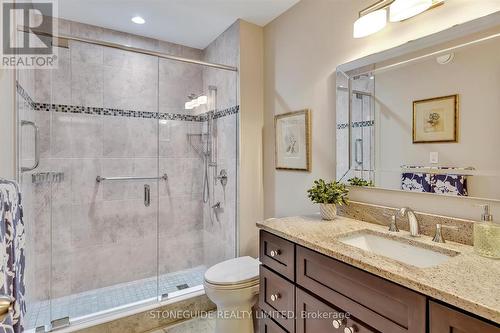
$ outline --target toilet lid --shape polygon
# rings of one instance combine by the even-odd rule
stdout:
[[[209,284],[224,285],[230,285],[246,283],[247,282],[258,279],[259,275],[259,268],[260,262],[252,257],[246,256],[244,257],[240,257],[228,260],[217,264],[208,269],[205,274],[205,279]]]

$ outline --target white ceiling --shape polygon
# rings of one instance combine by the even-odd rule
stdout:
[[[234,22],[239,18],[263,26],[268,23],[301,0],[59,0],[59,17],[80,22],[158,39],[193,47],[203,49]],[[132,16],[141,16],[147,21],[144,25],[138,25],[131,22]]]

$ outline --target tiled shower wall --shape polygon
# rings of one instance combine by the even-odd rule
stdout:
[[[104,110],[113,109],[180,114],[185,114],[184,103],[189,93],[202,94],[210,84],[218,87],[219,109],[237,105],[237,75],[232,72],[205,69],[199,66],[83,43],[71,42],[69,49],[59,48],[59,69],[34,71],[34,86],[27,90],[36,103],[72,105],[88,112],[102,110],[93,114],[49,111],[29,112],[39,125],[41,134],[41,165],[35,172],[51,171],[64,172],[65,176],[61,183],[31,185],[28,173],[23,182],[33,187],[33,210],[37,214],[26,221],[32,229],[28,263],[32,276],[30,290],[34,299],[56,297],[156,275],[158,258],[160,274],[215,262],[229,254],[234,257],[234,230],[235,226],[237,113],[217,119],[220,166],[228,169],[229,177],[223,215],[228,217],[220,227],[226,235],[224,246],[207,242],[202,197],[203,160],[186,138],[188,133],[201,133],[206,123],[199,117],[164,119],[118,115],[103,115]],[[204,51],[73,22],[60,21],[59,33],[127,44],[196,59],[203,59]],[[154,176],[165,173],[169,176],[168,181],[96,183],[95,176]],[[151,207],[145,207],[143,201],[144,184],[150,184],[152,191]],[[199,114],[207,111],[201,107],[189,114]],[[211,245],[207,252],[203,244]],[[49,274],[52,263],[52,282]],[[215,255],[207,256],[213,250]]]
[[[345,181],[353,177],[357,177],[369,180],[374,180],[374,174],[373,172],[375,160],[374,149],[374,142],[375,138],[374,133],[374,98],[368,95],[374,95],[375,87],[374,80],[367,76],[364,76],[357,79],[351,79],[351,89],[360,92],[367,93],[363,95],[354,93],[349,97],[349,80],[343,72],[337,72],[337,110],[336,121],[337,157],[336,178],[344,176],[343,180]],[[361,140],[362,146],[358,144],[358,149],[362,149],[362,153],[358,150],[358,164],[356,161],[356,150],[355,145],[357,140]],[[350,113],[349,106],[349,100],[352,104]],[[351,140],[348,138],[351,134]],[[351,149],[351,155],[348,154]],[[348,162],[351,157],[351,163]]]
[[[217,163],[218,170],[226,169],[228,174],[228,184],[224,190],[219,182],[215,187],[214,203],[220,202],[222,209],[219,222],[215,219],[209,204],[204,204],[203,217],[203,239],[205,244],[204,263],[209,266],[227,259],[234,257],[236,245],[236,208],[238,201],[238,172],[238,126],[239,122],[238,113],[218,119],[215,123],[214,130],[218,142]],[[204,50],[203,59],[208,62],[219,63],[239,67],[240,46],[239,35],[239,21],[237,21],[217,38]],[[228,76],[228,73],[209,68],[205,68],[203,79],[205,88],[211,85],[219,86],[218,99],[218,105],[223,109],[238,104],[239,96],[238,76]],[[220,244],[220,246],[208,246],[208,244]]]

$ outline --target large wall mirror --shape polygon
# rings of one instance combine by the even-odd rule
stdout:
[[[362,186],[443,195],[500,200],[500,25],[499,16],[497,14],[409,43],[403,46],[342,65],[337,70],[337,115],[336,120],[337,142],[337,179],[354,186]]]

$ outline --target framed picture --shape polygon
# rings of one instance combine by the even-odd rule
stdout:
[[[310,146],[311,142],[310,135],[310,110],[301,110],[303,111],[292,112],[275,116],[275,161],[276,169],[283,170],[310,171],[311,167],[311,150]]]
[[[447,96],[415,101],[413,103],[413,143],[426,143],[449,142],[458,142],[457,134],[458,122],[458,109],[459,95]]]

